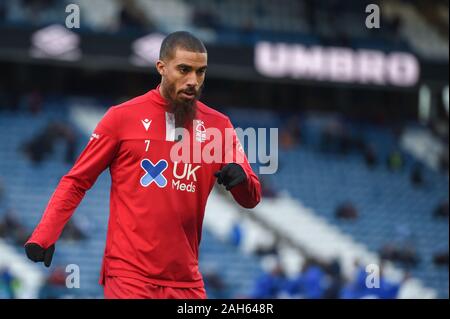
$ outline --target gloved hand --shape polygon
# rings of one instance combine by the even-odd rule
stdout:
[[[230,190],[237,185],[246,181],[247,177],[243,168],[239,164],[233,163],[229,163],[220,170],[215,173],[214,176],[217,177],[218,184],[223,184],[226,188],[226,190]]]
[[[25,250],[28,258],[33,261],[36,262],[42,262],[43,260],[45,267],[50,267],[53,256],[55,250],[55,246],[54,244],[49,247],[46,249],[35,243],[29,243],[25,245]]]

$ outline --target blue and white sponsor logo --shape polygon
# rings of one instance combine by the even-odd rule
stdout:
[[[148,159],[143,159],[141,162],[141,166],[145,173],[140,180],[140,182],[143,187],[147,187],[154,182],[158,187],[162,188],[166,187],[167,183],[167,179],[164,177],[163,172],[168,168],[168,162],[165,160],[160,160],[155,164]]]

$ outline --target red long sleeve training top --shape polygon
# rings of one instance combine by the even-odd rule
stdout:
[[[195,143],[199,143],[202,150],[208,145],[209,139],[204,134],[206,128],[217,128],[222,134],[222,153],[219,161],[183,162],[171,161],[170,152],[175,143],[186,143],[188,139],[176,142],[173,114],[166,112],[166,102],[157,88],[117,106],[110,108],[98,124],[89,142],[70,171],[61,180],[50,200],[41,220],[27,243],[36,243],[46,249],[56,242],[65,226],[87,191],[105,169],[109,168],[111,179],[109,223],[101,273],[100,284],[104,284],[104,276],[119,276],[136,278],[145,282],[174,287],[200,287],[204,285],[199,269],[198,250],[201,238],[204,213],[207,199],[216,180],[214,173],[236,158],[235,153],[243,151],[228,117],[198,101],[196,119],[189,125],[191,160]],[[261,187],[244,154],[243,168],[247,176],[247,181],[233,188],[230,193],[242,207],[253,208],[260,201]],[[224,137],[226,128],[232,128],[233,147],[227,149]],[[231,161],[225,155],[230,151],[234,152]]]

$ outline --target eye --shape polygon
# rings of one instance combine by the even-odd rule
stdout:
[[[184,67],[180,67],[179,69],[180,73],[184,74],[188,73],[188,68]]]

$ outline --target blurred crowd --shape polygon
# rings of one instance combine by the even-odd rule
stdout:
[[[340,267],[337,261],[330,264],[324,264],[314,260],[307,260],[296,278],[288,278],[279,263],[257,280],[251,296],[257,298],[291,297],[302,298],[396,298],[402,283],[391,283],[381,275],[381,289],[368,289],[365,284],[366,273],[364,268],[358,265],[353,278],[345,280],[340,273]],[[323,126],[318,144],[312,146],[319,152],[341,156],[345,156],[349,154],[359,154],[369,169],[383,168],[393,174],[409,170],[409,176],[411,187],[416,189],[427,188],[429,184],[423,163],[417,161],[407,163],[406,154],[401,150],[398,142],[384,158],[377,151],[376,147],[367,139],[355,133],[342,121],[336,118],[330,121]],[[420,234],[414,233],[407,224],[393,225],[393,234],[379,249],[379,255],[382,261],[391,261],[406,271],[405,281],[409,278],[409,272],[422,262],[423,257],[417,251],[417,238]],[[280,146],[285,152],[311,146],[303,133],[300,117],[294,116],[284,122],[280,136]],[[350,199],[337,205],[334,214],[337,219],[350,222],[357,220],[364,212],[359,211],[356,205]],[[436,222],[448,223],[449,211],[448,197],[435,204],[435,209],[429,212],[430,216],[436,218]],[[433,253],[433,263],[439,267],[448,267],[449,252],[446,243],[440,243]],[[231,236],[231,240],[236,243],[243,236],[242,229],[238,230],[234,229]],[[448,175],[448,162],[441,158],[441,171],[442,175]],[[266,249],[267,253],[277,255],[277,250],[276,246]],[[444,143],[448,143],[448,137],[442,136],[435,136]],[[397,130],[394,135],[399,139],[402,130]],[[263,180],[263,188],[271,182]]]
[[[383,266],[381,265],[379,271],[379,277],[374,287],[367,285],[368,274],[364,266],[360,265],[358,261],[355,262],[355,270],[352,278],[347,279],[342,275],[340,263],[336,260],[329,263],[322,263],[313,259],[307,259],[296,276],[292,277],[287,276],[280,263],[276,262],[270,271],[263,274],[256,280],[253,290],[249,297],[258,299],[275,298],[323,299],[359,299],[366,298],[393,299],[397,298],[400,289],[403,282],[407,280],[409,275],[406,275],[401,282],[391,282],[384,277],[383,272]]]
[[[307,259],[296,277],[288,277],[279,262],[257,279],[250,295],[241,297],[267,298],[396,298],[402,283],[393,283],[381,277],[381,288],[373,290],[366,287],[365,283],[366,273],[363,267],[356,264],[353,278],[344,278],[338,260],[328,264],[312,259]],[[341,156],[356,152],[360,154],[370,170],[383,164],[386,170],[395,173],[406,169],[404,155],[399,148],[393,148],[384,161],[380,159],[374,146],[358,136],[354,136],[343,122],[333,121],[323,128],[317,150],[326,154],[337,154]],[[63,122],[49,122],[33,139],[23,142],[22,153],[32,163],[37,164],[51,158],[55,143],[63,141],[66,148],[65,161],[69,164],[75,160],[76,133]],[[382,260],[395,262],[406,270],[412,269],[421,262],[422,257],[417,253],[415,235],[407,225],[396,225],[394,234],[386,244],[379,249],[379,254]],[[0,237],[18,246],[23,245],[29,235],[29,231],[15,210],[8,202],[7,187],[0,178]],[[305,147],[309,144],[303,136],[299,117],[292,117],[283,127],[280,137],[280,144],[284,151]],[[213,269],[206,269],[204,276],[206,286],[211,297],[220,298],[230,298],[229,289],[221,273]],[[335,218],[349,222],[357,220],[363,214],[352,201],[348,200],[336,206]],[[61,270],[56,268],[49,277],[42,291],[42,297],[57,296],[62,287]],[[78,241],[88,238],[87,231],[72,218],[67,225],[62,235],[62,240]],[[411,166],[410,178],[412,187],[424,187],[426,181],[421,164],[416,163]],[[449,210],[448,199],[443,199],[429,215],[448,224]],[[268,256],[278,256],[279,240],[275,240],[273,245],[258,248],[252,253],[262,259]],[[14,287],[18,281],[6,270],[2,270],[2,287],[10,296],[14,296]],[[263,198],[275,198],[279,195],[267,177],[261,176]],[[239,247],[245,232],[237,222],[231,230],[229,240],[235,247]],[[39,117],[41,107],[38,94],[30,94],[27,110]],[[433,259],[434,263],[439,266],[448,267],[448,249],[440,249],[435,252]]]
[[[7,21],[14,23],[24,23],[39,26],[51,23],[61,23],[65,21],[65,5],[72,3],[69,1],[65,2],[57,0],[17,0],[12,1],[0,1],[0,22]],[[136,0],[120,0],[112,4],[118,5],[117,15],[115,20],[111,22],[109,30],[116,31],[123,29],[130,31],[153,31],[155,27],[150,15],[146,13]]]

